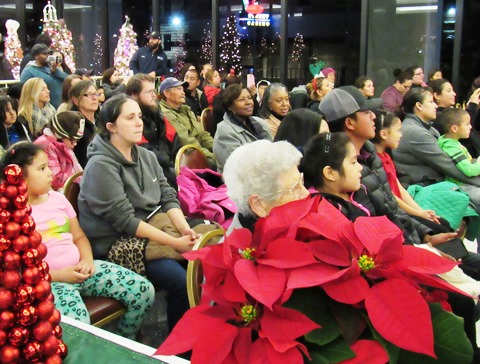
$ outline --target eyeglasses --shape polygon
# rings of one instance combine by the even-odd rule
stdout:
[[[97,98],[101,96],[101,94],[99,93],[86,93],[88,94],[83,94],[83,96],[88,98],[92,99],[96,97]]]
[[[279,191],[274,193],[268,194],[261,196],[264,198],[273,197],[282,194],[288,194],[292,195],[300,200],[302,188],[304,185],[304,177],[303,173],[300,173],[300,176],[298,180],[288,189]]]
[[[413,74],[416,76],[424,75],[424,73],[423,72],[417,73],[419,72]]]

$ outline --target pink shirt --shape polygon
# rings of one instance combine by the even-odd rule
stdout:
[[[48,200],[39,205],[32,205],[32,216],[36,224],[36,229],[42,236],[42,242],[47,246],[48,252],[45,260],[52,270],[56,270],[75,265],[79,262],[80,258],[79,250],[73,242],[73,237],[70,231],[70,219],[77,216],[74,209],[64,195],[55,191],[48,192]]]

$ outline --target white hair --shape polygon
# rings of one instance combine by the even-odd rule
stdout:
[[[239,212],[245,215],[252,215],[248,200],[251,195],[257,195],[266,200],[272,201],[277,197],[272,194],[281,190],[279,182],[279,178],[290,169],[299,165],[302,155],[293,145],[285,141],[271,142],[267,140],[259,140],[252,143],[246,144],[239,147],[230,155],[225,164],[223,171],[223,177],[227,187],[227,194],[236,204]]]

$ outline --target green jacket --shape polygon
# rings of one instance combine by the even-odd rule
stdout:
[[[179,109],[175,109],[166,104],[165,100],[161,100],[160,105],[164,115],[167,119],[174,127],[176,129],[181,145],[193,144],[200,147],[206,156],[212,160],[216,160],[212,152],[213,143],[213,139],[209,132],[204,130],[202,123],[198,122],[196,117],[189,106],[183,104]]]
[[[450,138],[445,137],[445,135],[442,135],[437,142],[440,147],[452,160],[460,171],[468,177],[474,177],[480,175],[480,163],[472,162],[472,157],[464,146],[457,140]],[[450,178],[446,178],[455,183],[459,184],[461,183]]]

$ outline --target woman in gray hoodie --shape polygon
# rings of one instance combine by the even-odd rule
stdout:
[[[140,108],[137,102],[125,95],[111,97],[104,105],[100,114],[98,126],[99,132],[88,147],[88,161],[81,183],[81,189],[78,201],[81,225],[91,242],[95,257],[106,259],[146,276],[156,286],[167,290],[167,317],[170,330],[188,308],[188,301],[186,291],[186,273],[184,267],[177,260],[169,258],[155,259],[148,255],[151,248],[166,247],[176,254],[190,251],[197,239],[197,235],[189,226],[180,208],[175,192],[168,184],[162,170],[153,153],[136,145],[142,138],[143,125]],[[164,212],[172,227],[178,231],[177,237],[170,235],[148,223],[149,218],[157,212]]]

